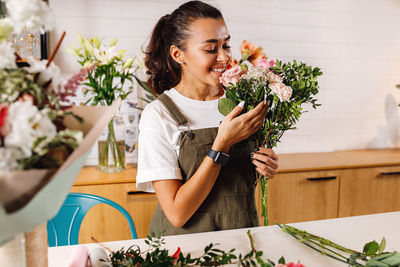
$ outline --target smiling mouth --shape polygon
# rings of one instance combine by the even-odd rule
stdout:
[[[224,68],[211,68],[211,71],[218,72],[222,73],[223,72],[226,70],[226,67],[222,67]]]

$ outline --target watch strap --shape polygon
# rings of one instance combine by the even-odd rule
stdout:
[[[212,159],[218,164],[222,166],[225,166],[229,160],[229,155],[225,153],[220,151],[216,151],[212,149],[209,149],[207,156],[208,156]]]

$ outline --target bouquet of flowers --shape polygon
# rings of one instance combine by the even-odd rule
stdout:
[[[239,102],[245,101],[244,112],[251,110],[258,104],[263,101],[267,102],[269,110],[263,125],[260,130],[253,135],[250,139],[255,141],[256,147],[262,146],[270,148],[275,147],[286,130],[294,129],[295,124],[299,119],[303,112],[302,105],[307,103],[312,105],[313,109],[319,106],[315,97],[319,89],[317,78],[322,74],[321,70],[317,67],[314,68],[303,63],[299,63],[295,60],[291,63],[284,63],[279,60],[269,60],[263,51],[262,47],[256,48],[254,44],[246,41],[243,41],[240,47],[241,55],[241,60],[232,59],[220,80],[226,90],[226,98],[220,99],[219,104],[219,110],[223,115],[227,115]],[[264,224],[268,225],[267,206],[267,183],[266,178],[257,173],[258,177],[257,181],[261,181],[262,214],[264,217]]]
[[[10,39],[12,33],[18,34],[28,27],[31,34],[42,33],[51,29],[53,24],[53,15],[47,3],[41,0],[0,0],[0,166],[0,230],[0,246],[22,232],[29,232],[36,226],[53,217],[61,206],[84,162],[89,150],[119,106],[120,100],[112,107],[72,107],[70,99],[81,82],[86,80],[90,69],[85,68],[65,82],[61,75],[61,71],[52,61],[65,35],[65,31],[48,60],[27,59],[28,67],[18,67],[16,61],[20,58]],[[47,238],[42,238],[45,247],[47,247]],[[0,255],[5,255],[2,247],[0,247]],[[2,261],[5,257],[0,257],[0,261],[4,265],[8,265]]]
[[[52,18],[49,7],[42,1],[19,1],[7,0],[6,5],[9,16],[0,20],[0,168],[2,172],[33,169],[57,169],[80,143],[83,136],[81,131],[68,129],[63,122],[66,116],[74,116],[77,120],[81,119],[66,109],[71,107],[69,97],[73,96],[76,88],[68,85],[64,86],[60,69],[50,60],[38,61],[32,58],[28,59],[29,67],[18,68],[15,62],[18,57],[11,43],[7,41],[12,31],[19,33],[25,27],[29,27],[33,33],[51,29]],[[4,194],[0,198],[5,198]]]
[[[131,85],[128,89],[124,88],[124,84],[128,81],[132,84],[134,76],[132,66],[134,59],[132,58],[125,60],[124,57],[126,50],[122,50],[116,51],[116,46],[117,40],[112,40],[109,46],[103,45],[97,37],[89,38],[83,38],[79,33],[78,37],[81,48],[70,47],[68,51],[79,58],[78,62],[82,65],[83,68],[88,70],[88,75],[86,80],[83,84],[89,87],[84,90],[84,95],[89,97],[85,104],[109,106],[119,97],[123,100],[132,92],[133,86]],[[112,119],[108,125],[108,133],[105,143],[99,147],[99,169],[108,172],[115,172],[125,170],[124,145],[121,146],[117,140],[114,129],[114,122]]]

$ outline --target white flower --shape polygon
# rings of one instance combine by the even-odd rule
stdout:
[[[4,41],[5,40],[9,37],[13,30],[13,28],[10,24],[10,22],[8,18],[5,18],[0,20],[0,42]]]
[[[47,115],[48,111],[46,109],[40,110],[29,101],[18,101],[13,103],[9,106],[8,115],[3,130],[5,134],[4,143],[6,147],[10,146],[20,148],[23,153],[24,157],[30,157],[32,154],[32,149],[34,148],[34,144],[38,138],[46,138],[39,144],[41,144],[37,149],[38,152],[39,150],[56,136],[57,132],[55,126]]]
[[[265,83],[267,82],[266,69],[262,67],[258,66],[254,66],[248,70],[246,74],[245,74],[240,78],[248,80],[253,79],[254,79],[261,83]]]
[[[14,32],[18,34],[22,32],[25,27],[29,29],[30,32],[35,33],[39,32],[43,34],[47,31],[49,31],[53,28],[54,22],[54,17],[49,7],[45,1],[39,0],[5,0],[7,10],[10,20],[11,24],[14,28]]]
[[[16,68],[14,52],[14,48],[13,48],[11,43],[7,42],[1,42],[0,45],[0,69],[9,68]]]
[[[23,159],[24,156],[22,152],[19,148],[13,147],[0,147],[0,170],[12,170],[21,169],[21,167],[18,163],[18,160]]]
[[[272,91],[282,102],[290,100],[290,98],[292,94],[292,88],[289,86],[284,85],[286,84],[281,83],[277,82],[279,83],[271,83],[270,82],[269,87]]]
[[[145,61],[145,55],[144,53],[140,51],[141,52],[137,52],[137,54],[135,58],[134,59],[134,65],[139,69],[141,69],[146,70]]]
[[[40,73],[37,83],[42,86],[51,80],[50,88],[54,91],[52,92],[58,93],[61,87],[60,85],[64,82],[61,72],[61,71],[58,66],[51,62],[49,66],[47,68],[46,66],[48,61],[46,60],[37,60],[32,57],[28,57],[27,62],[31,66],[25,69],[31,73]]]
[[[100,65],[106,65],[112,62],[112,60],[119,54],[113,50],[115,50],[115,46],[109,47],[107,50],[102,44],[99,49],[95,48],[93,50],[95,58],[99,61]]]

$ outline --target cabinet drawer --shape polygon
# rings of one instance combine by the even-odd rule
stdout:
[[[400,197],[399,193],[400,187],[400,166],[395,166],[391,167],[384,167],[362,168],[344,170],[340,186],[339,217],[361,215],[375,213],[396,211],[400,211]]]
[[[148,233],[148,226],[153,212],[158,202],[155,195],[141,192],[137,190],[134,183],[123,183],[119,184],[107,184],[99,185],[77,186],[72,187],[71,192],[75,192],[91,194],[101,196],[109,199],[117,203],[126,209],[133,219],[137,233],[138,238],[144,238]],[[129,226],[124,216],[119,212],[113,208],[104,204],[96,206],[89,210],[82,223],[79,236],[79,243],[91,243],[91,236],[102,242],[109,241],[131,239]]]
[[[337,217],[338,211],[337,205],[338,201],[339,183],[341,171],[314,171],[310,172],[298,172],[277,174],[274,179],[268,181],[268,204],[269,224],[280,223],[287,223],[323,219]],[[260,194],[257,187],[257,195]],[[260,216],[260,225],[262,222]],[[257,200],[261,199],[257,196]]]

